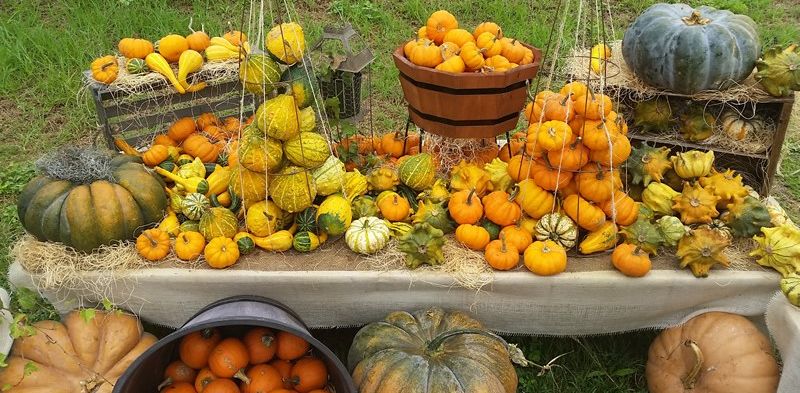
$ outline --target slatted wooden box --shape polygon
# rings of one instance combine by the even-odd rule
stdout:
[[[178,118],[189,116],[196,117],[205,112],[215,113],[219,117],[238,116],[240,109],[246,118],[255,111],[255,97],[243,90],[241,84],[236,76],[229,79],[217,81],[198,92],[181,94],[165,81],[160,81],[146,87],[146,93],[132,93],[94,81],[89,71],[84,71],[84,81],[92,95],[95,104],[100,131],[109,147],[116,150],[113,142],[115,138],[123,139],[133,146],[139,148],[148,145],[155,134],[162,133]]]

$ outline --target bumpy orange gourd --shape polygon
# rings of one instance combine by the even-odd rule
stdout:
[[[168,233],[159,229],[155,228],[146,230],[136,239],[136,248],[139,255],[149,261],[157,261],[163,259],[169,254],[170,246],[170,238]]]
[[[457,241],[468,248],[477,251],[483,251],[490,241],[490,235],[486,229],[478,225],[466,224],[461,224],[456,228],[455,237]]]
[[[184,117],[175,121],[169,128],[167,132],[167,136],[171,139],[176,142],[182,142],[191,135],[197,130],[195,121],[190,117]]]
[[[520,256],[516,248],[506,242],[505,235],[501,234],[499,239],[491,241],[485,248],[485,259],[491,267],[497,270],[509,270],[518,266]]]
[[[651,262],[648,254],[635,245],[624,243],[617,246],[614,250],[611,257],[612,263],[615,268],[625,275],[631,277],[641,277],[646,275],[651,269]]]
[[[453,29],[457,29],[459,25],[455,17],[447,11],[443,10],[439,10],[432,14],[427,21],[426,26],[426,35],[437,44],[440,44],[444,42],[444,38],[447,32]]]
[[[480,220],[483,215],[484,211],[483,205],[480,199],[476,194],[474,189],[469,190],[464,190],[453,193],[448,204],[448,211],[455,222],[459,224],[475,224]]]
[[[486,218],[498,225],[502,226],[506,226],[514,224],[518,221],[521,216],[521,209],[519,205],[514,202],[515,195],[510,195],[503,191],[495,191],[485,196],[482,200]]]
[[[567,257],[565,249],[560,245],[551,240],[545,240],[543,241],[535,241],[525,250],[523,259],[526,267],[535,274],[542,276],[549,276],[558,274],[566,270],[567,262]]]
[[[720,198],[719,196],[715,195],[709,190],[703,187],[699,184],[692,185],[685,183],[682,193],[673,198],[673,203],[672,209],[681,214],[681,221],[685,224],[708,224],[719,215],[719,211],[716,209],[716,205]]]

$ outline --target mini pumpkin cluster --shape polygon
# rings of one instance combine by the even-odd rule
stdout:
[[[328,371],[324,361],[314,355],[310,344],[302,338],[287,332],[252,326],[241,335],[224,337],[221,331],[215,328],[204,329],[190,333],[181,339],[178,349],[178,358],[168,364],[164,371],[164,380],[159,387],[160,393],[213,393],[230,392],[253,393],[280,393],[287,392],[310,393],[327,393],[329,380]]]
[[[403,46],[403,53],[413,64],[451,73],[478,72],[488,73],[493,72],[504,72],[519,66],[534,63],[534,50],[515,39],[505,36],[500,26],[493,22],[480,23],[472,32],[460,27],[456,17],[444,10],[435,11],[428,19],[427,23],[418,30],[416,38],[409,41]]]

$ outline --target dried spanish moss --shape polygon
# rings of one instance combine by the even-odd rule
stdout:
[[[39,173],[46,176],[70,181],[76,183],[87,184],[99,180],[104,180],[113,181],[113,173],[110,165],[110,161],[112,157],[109,152],[87,147],[65,147],[45,155],[38,159],[35,164]]]

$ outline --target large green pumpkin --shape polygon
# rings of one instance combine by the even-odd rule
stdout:
[[[275,83],[279,81],[281,73],[280,66],[266,54],[250,54],[240,63],[239,74],[240,80],[248,91],[254,94],[265,95],[273,91],[275,87]]]
[[[295,99],[296,103],[299,108],[304,108],[310,105],[314,99],[314,90],[313,83],[309,77],[309,75],[313,75],[313,70],[306,70],[302,62],[287,69],[281,76],[281,81],[289,84],[291,88],[291,92]]]
[[[462,312],[456,311],[448,313],[437,307],[412,313],[400,311],[389,314],[384,320],[367,325],[356,334],[348,356],[348,366],[352,373],[354,383],[361,393],[403,392],[414,393],[471,393],[475,392],[510,393],[516,392],[518,380],[515,370],[510,360],[509,347],[503,339],[487,331],[479,322]]]
[[[118,241],[134,239],[142,229],[159,222],[163,218],[167,203],[164,187],[158,176],[151,173],[136,159],[125,156],[108,157],[100,153],[89,153],[83,157],[93,156],[85,162],[60,163],[61,168],[72,166],[72,172],[90,174],[89,168],[98,169],[97,162],[102,160],[108,163],[105,172],[78,180],[58,178],[55,174],[56,168],[40,168],[42,174],[29,182],[20,195],[17,206],[19,218],[25,229],[39,240],[59,242],[83,252],[89,252],[102,245],[107,245]],[[50,160],[50,166],[55,162]]]
[[[643,81],[658,88],[668,89],[678,93],[691,94],[701,91],[724,89],[749,77],[761,52],[760,43],[755,24],[750,17],[704,6],[694,9],[686,4],[669,4],[659,3],[648,8],[637,18],[625,32],[622,44],[622,53],[630,69]]]
[[[290,213],[296,213],[305,209],[310,206],[317,194],[316,187],[312,177],[308,170],[294,166],[288,166],[279,173],[271,176],[269,184],[269,195],[277,206]]]

